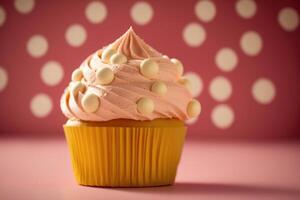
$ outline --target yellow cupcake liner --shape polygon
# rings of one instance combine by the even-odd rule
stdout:
[[[143,126],[129,127],[101,127],[84,125],[74,126],[64,125],[65,134],[70,151],[74,174],[78,183],[82,185],[110,187],[142,187],[149,186],[170,185],[175,181],[177,167],[179,162],[187,128],[183,125],[179,126],[173,124],[171,127],[165,127],[147,127]]]

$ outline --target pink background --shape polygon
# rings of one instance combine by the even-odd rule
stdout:
[[[0,107],[0,134],[39,135],[48,135],[55,136],[62,135],[62,124],[67,120],[61,113],[59,106],[60,97],[65,87],[69,82],[71,73],[89,54],[114,40],[124,32],[132,25],[137,33],[148,43],[161,52],[170,56],[179,58],[183,63],[187,72],[196,72],[201,78],[203,82],[203,91],[198,98],[202,105],[203,111],[196,123],[190,125],[190,137],[204,136],[228,138],[276,138],[281,137],[292,138],[299,137],[300,119],[300,59],[300,32],[299,27],[290,32],[284,30],[278,23],[278,14],[281,9],[288,6],[300,13],[300,2],[291,0],[281,1],[266,0],[262,1],[256,1],[257,10],[255,15],[249,19],[244,19],[238,15],[235,9],[236,1],[230,0],[226,1],[218,0],[213,1],[217,10],[215,18],[209,22],[203,22],[196,16],[194,9],[197,1],[147,1],[153,9],[153,17],[150,22],[145,25],[137,25],[130,16],[130,9],[136,1],[101,1],[106,5],[107,15],[103,22],[96,24],[89,23],[85,15],[85,9],[90,1],[36,1],[33,10],[27,14],[22,14],[16,11],[13,1],[1,0],[0,4],[6,12],[6,20],[0,28],[0,66],[6,70],[8,77],[8,82],[6,86],[0,93],[1,102]],[[251,88],[254,82],[261,77],[266,77],[272,81],[276,89],[276,96],[270,104],[264,105],[257,103],[251,93]],[[220,75],[226,77],[232,84],[232,94],[228,100],[221,102],[214,100],[209,93],[209,85],[212,79]],[[47,86],[40,77],[40,71],[43,65],[50,60],[55,60],[63,66],[64,78],[55,86]],[[255,31],[261,36],[263,43],[262,51],[256,56],[247,56],[238,44],[243,33],[250,30]],[[221,129],[215,126],[210,118],[213,108],[220,104],[225,104],[231,107],[234,112],[235,118],[231,126],[226,129]],[[192,21],[200,25],[206,30],[206,40],[198,47],[192,47],[186,44],[182,36],[183,29]],[[235,69],[229,72],[222,71],[215,65],[215,55],[222,47],[228,47],[234,50],[238,57],[238,63]],[[31,98],[38,93],[45,93],[52,99],[53,108],[48,115],[40,119],[33,115],[30,109]],[[48,40],[48,51],[41,58],[34,58],[27,52],[26,47],[28,40],[35,34],[43,35]],[[75,23],[81,24],[85,28],[87,35],[86,41],[79,47],[72,47],[66,42],[65,33],[68,27]]]
[[[21,199],[25,200],[42,199],[122,199],[138,200],[145,199],[219,199],[242,200],[249,199],[296,200],[300,199],[300,141],[283,141],[283,139],[300,139],[300,48],[299,25],[300,1],[292,0],[248,0],[255,3],[257,9],[253,17],[246,19],[241,17],[234,8],[239,0],[210,0],[216,6],[216,15],[211,21],[205,22],[195,14],[195,8],[200,0],[164,1],[147,0],[153,11],[153,17],[146,25],[139,25],[131,18],[130,11],[137,1],[133,0],[114,1],[110,0],[101,0],[107,11],[107,16],[101,23],[92,24],[85,15],[85,9],[92,0],[64,0],[58,1],[36,0],[32,11],[25,14],[19,12],[14,4],[20,0],[0,0],[0,159],[0,199]],[[172,186],[148,188],[111,188],[85,187],[77,185],[73,175],[67,144],[63,136],[62,125],[66,120],[59,108],[60,97],[65,87],[69,82],[71,74],[89,54],[116,39],[131,25],[144,40],[164,54],[178,58],[184,63],[185,71],[196,73],[203,82],[203,89],[200,95],[196,97],[201,103],[203,108],[202,113],[198,120],[189,126],[189,134],[184,146],[180,164],[177,172],[176,183]],[[261,104],[252,96],[251,89],[256,80],[264,76],[274,84],[275,98],[268,104]],[[65,75],[57,85],[52,86],[46,85],[40,75],[45,63],[52,60],[61,64]],[[218,76],[222,76],[231,82],[232,95],[226,101],[216,101],[209,92],[211,81]],[[260,35],[263,46],[257,56],[248,56],[240,46],[241,36],[248,31],[254,31]],[[215,62],[216,52],[225,47],[231,48],[237,55],[238,63],[232,71],[226,72],[220,69]],[[235,117],[231,125],[224,129],[219,128],[211,119],[212,112],[219,104],[231,107]],[[206,31],[206,38],[201,45],[194,47],[188,45],[183,38],[183,32],[189,23],[195,23]],[[43,117],[35,116],[30,107],[33,97],[41,93],[48,95],[53,105],[51,111]],[[73,24],[79,24],[86,30],[87,38],[81,46],[73,47],[65,39],[66,30]],[[31,56],[27,49],[28,41],[35,35],[42,35],[48,41],[48,49],[44,55],[38,58]],[[286,7],[292,8],[296,13],[298,24],[292,31],[286,31],[278,22],[278,15]],[[255,140],[251,139],[272,139],[281,138],[277,141]],[[3,73],[8,74],[6,85]],[[284,22],[292,23],[293,17]],[[246,139],[240,142],[237,138]],[[40,110],[45,110],[42,104]]]

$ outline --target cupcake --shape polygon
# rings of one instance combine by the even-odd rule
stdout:
[[[92,54],[78,68],[73,71],[70,84],[65,90],[61,100],[61,110],[68,119],[63,127],[70,152],[73,169],[77,182],[81,185],[109,187],[138,187],[168,185],[174,183],[177,168],[180,158],[187,129],[184,124],[185,120],[195,117],[200,114],[201,108],[200,103],[191,97],[189,81],[183,77],[183,65],[179,60],[174,58],[170,59],[157,51],[147,44],[130,28],[127,32],[115,41]]]

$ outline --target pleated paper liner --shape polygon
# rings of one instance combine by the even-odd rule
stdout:
[[[104,126],[104,122],[98,123],[97,127],[95,123],[85,123],[75,126],[65,125],[64,128],[67,141],[71,154],[71,158],[74,172],[77,182],[82,185],[110,187],[142,187],[149,186],[170,185],[175,181],[177,167],[179,162],[185,137],[186,129],[182,122],[176,122],[179,120],[157,120],[153,122],[135,122],[125,123],[118,121],[119,127],[114,127],[109,123]],[[131,126],[126,128],[126,124]]]

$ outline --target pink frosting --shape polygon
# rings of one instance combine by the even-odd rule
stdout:
[[[80,67],[83,73],[84,78],[82,81],[87,88],[87,92],[91,92],[100,97],[100,105],[98,110],[93,113],[88,113],[84,111],[81,104],[81,100],[84,94],[80,92],[75,96],[70,93],[67,88],[61,98],[61,108],[66,117],[89,121],[106,121],[114,119],[152,120],[159,118],[176,118],[182,120],[188,119],[186,108],[192,97],[189,91],[182,85],[178,83],[179,76],[173,63],[167,58],[162,57],[162,54],[158,52],[147,44],[130,28],[127,32],[109,46],[124,54],[128,59],[127,63],[118,65],[109,64],[102,62],[99,56],[102,50],[97,51],[83,62]],[[146,58],[150,58],[156,61],[159,66],[159,73],[154,77],[150,79],[142,75],[139,70],[140,63]],[[95,79],[96,69],[103,66],[111,68],[114,73],[114,80],[108,85],[102,85],[96,84]],[[137,107],[137,101],[142,97],[149,97],[154,103],[155,107],[153,112],[148,115],[144,115],[138,112]],[[167,85],[167,91],[165,95],[160,96],[150,90],[152,83],[157,80],[162,81]]]

